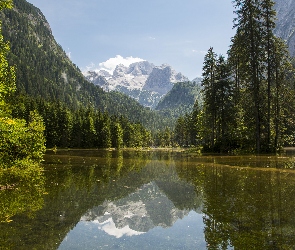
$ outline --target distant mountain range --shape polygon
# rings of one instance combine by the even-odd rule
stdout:
[[[128,95],[136,100],[142,105],[153,109],[162,109],[163,103],[167,106],[167,102],[162,100],[172,89],[175,83],[183,82],[187,82],[190,80],[181,73],[177,73],[171,66],[164,64],[160,66],[156,66],[148,61],[142,61],[140,62],[134,63],[127,67],[123,65],[117,65],[116,69],[111,73],[105,70],[95,71],[88,71],[85,75],[87,80],[103,88],[104,90],[109,91],[115,90]],[[295,0],[276,0],[275,8],[277,12],[277,18],[276,27],[274,31],[277,36],[285,40],[289,48],[290,54],[291,56],[295,56]],[[197,78],[191,81],[200,83],[201,78]],[[169,102],[171,104],[171,94]],[[158,106],[160,103],[160,108]]]
[[[148,61],[143,61],[134,63],[127,67],[121,64],[116,67],[112,74],[105,70],[95,71],[88,71],[85,75],[87,80],[101,87],[106,91],[112,91],[112,90],[121,92],[137,100],[141,104],[146,107],[155,108],[162,97],[166,95],[172,88],[174,83],[190,81],[181,73],[177,73],[171,66],[164,64],[160,66],[156,66]]]

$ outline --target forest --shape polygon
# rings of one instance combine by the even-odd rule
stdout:
[[[275,152],[286,146],[293,146],[294,140],[294,61],[289,55],[285,42],[272,33],[275,27],[276,13],[274,9],[274,1],[269,0],[251,1],[235,0],[234,4],[236,17],[233,22],[236,33],[231,41],[226,60],[223,55],[217,55],[211,46],[204,59],[202,80],[203,92],[203,104],[196,104],[195,112],[190,118],[197,122],[187,123],[190,117],[179,118],[176,127],[184,140],[180,144],[198,144],[203,147],[204,151],[217,152],[245,152],[266,153]],[[196,141],[196,133],[199,139]]]
[[[46,26],[46,19],[35,7],[22,0],[15,0],[13,6],[19,10],[6,9],[1,12],[2,28],[2,52],[4,63],[1,68],[3,89],[10,88],[1,95],[1,109],[2,116],[20,120],[25,124],[30,124],[32,114],[36,115],[44,127],[45,147],[50,148],[123,148],[162,147],[192,147],[205,152],[230,153],[248,152],[261,153],[274,153],[286,146],[293,146],[295,129],[294,116],[294,65],[284,41],[274,35],[276,15],[274,8],[274,1],[268,0],[251,1],[241,0],[233,1],[236,17],[233,22],[236,33],[232,38],[227,55],[218,55],[211,46],[204,58],[201,91],[189,110],[181,99],[186,99],[191,102],[192,96],[182,91],[186,88],[195,88],[189,83],[179,83],[167,97],[168,102],[159,101],[164,110],[151,110],[140,105],[134,100],[118,92],[105,92],[99,87],[87,82],[78,68],[71,62]],[[172,96],[179,96],[179,100],[172,101]],[[11,70],[5,73],[10,66]]]

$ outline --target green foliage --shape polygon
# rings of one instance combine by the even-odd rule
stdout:
[[[159,110],[164,116],[168,117],[172,117],[175,119],[188,113],[191,113],[195,102],[197,99],[200,104],[201,102],[201,88],[198,83],[192,82],[180,82],[174,84],[172,89],[161,99],[156,108],[156,110]]]
[[[235,25],[237,32],[232,41],[231,48],[229,52],[229,61],[232,66],[236,83],[238,87],[238,92],[243,93],[239,98],[239,108],[243,110],[243,117],[241,123],[249,129],[246,135],[248,141],[244,140],[255,152],[273,152],[286,144],[284,132],[286,127],[293,118],[290,114],[290,109],[293,105],[293,100],[286,97],[287,92],[294,92],[294,86],[290,82],[288,78],[291,74],[290,61],[286,46],[282,40],[274,36],[273,31],[275,24],[275,17],[276,13],[273,9],[274,1],[270,0],[252,1],[238,1],[234,1],[237,16]],[[283,120],[287,115],[289,118],[289,122]]]
[[[0,116],[4,116],[8,114],[9,110],[8,99],[11,98],[12,93],[16,90],[15,81],[15,71],[14,67],[9,66],[7,59],[7,55],[9,51],[9,45],[3,41],[3,37],[0,33]],[[0,31],[1,33],[1,28]]]
[[[0,11],[6,8],[10,8],[9,9],[13,7],[13,0],[0,0]]]
[[[46,146],[49,148],[57,147],[66,148],[108,148],[112,147],[116,148],[127,147],[145,147],[151,145],[151,133],[139,123],[134,123],[123,117],[111,116],[106,112],[101,112],[90,107],[85,108],[81,107],[77,110],[69,109],[66,105],[61,103],[47,102],[42,99],[36,99],[26,96],[15,96],[14,101],[15,105],[13,105],[12,116],[30,121],[29,113],[33,110],[37,110],[39,114],[43,117],[44,125],[44,133],[46,140]],[[38,128],[41,128],[41,122]],[[36,130],[38,126],[35,123]]]
[[[36,113],[32,112],[30,118],[30,122],[27,124],[25,120],[6,118],[8,117],[0,118],[0,168],[9,168],[14,166],[18,162],[24,161],[25,162],[29,161],[32,163],[41,163],[45,149],[43,133],[44,128],[42,120]]]
[[[231,71],[229,65],[225,60],[223,56],[218,56],[213,52],[213,48],[210,48],[205,58],[203,70],[203,82],[202,80],[204,99],[204,107],[203,126],[205,127],[203,131],[204,146],[211,151],[219,151],[226,152],[233,146],[232,143],[235,138],[233,137],[236,121],[236,111],[234,97],[235,87],[231,77]]]
[[[174,131],[173,143],[179,146],[185,147],[194,146],[201,147],[203,144],[204,129],[203,128],[203,113],[200,106],[199,106],[197,100],[193,108],[193,112],[190,114],[186,114],[185,116],[181,117],[178,118]]]
[[[12,167],[8,169],[0,169],[0,222],[10,222],[12,217],[17,214],[21,214],[23,213],[30,217],[33,217],[36,211],[37,211],[43,207],[44,203],[43,197],[45,192],[45,188],[44,186],[45,182],[42,168],[40,168],[39,164],[34,163],[30,160],[22,160],[20,161],[16,161]]]
[[[113,144],[115,148],[120,149],[123,145],[123,130],[120,124],[121,123],[115,122],[114,122],[111,129],[112,133],[111,131],[112,137],[112,144]]]
[[[7,169],[16,167],[22,169],[24,172],[31,164],[40,163],[42,160],[45,149],[43,133],[44,129],[43,123],[41,118],[35,111],[28,114],[28,124],[25,120],[15,119],[11,118],[11,107],[8,102],[9,97],[11,99],[12,95],[15,90],[15,76],[14,67],[10,67],[7,59],[7,55],[9,51],[9,45],[3,41],[3,36],[0,34],[0,169]],[[11,1],[0,1],[0,9],[6,7],[11,7]]]

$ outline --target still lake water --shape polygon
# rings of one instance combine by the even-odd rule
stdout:
[[[0,222],[0,249],[86,249],[241,249],[295,249],[295,156],[292,152],[277,156],[200,156],[194,153],[165,151],[146,151],[67,150],[47,153],[44,164],[44,189],[41,196],[36,194],[36,190],[28,184],[26,188],[0,190],[0,201],[1,210],[8,210],[16,203],[22,213],[13,213],[10,222]]]

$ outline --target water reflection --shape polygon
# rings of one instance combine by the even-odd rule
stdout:
[[[295,216],[294,204],[295,190],[295,176],[293,172],[266,171],[254,171],[251,169],[235,169],[219,167],[213,167],[204,169],[205,176],[204,189],[205,198],[204,207],[204,220],[206,241],[210,247],[208,249],[223,249],[229,246],[233,246],[239,249],[248,249],[254,246],[257,249],[294,249],[295,245]]]
[[[295,172],[289,167],[294,161],[293,156],[274,157],[264,156],[257,157],[251,156],[236,157],[214,156],[201,156],[192,154],[173,152],[107,151],[58,151],[57,154],[52,153],[46,154],[45,177],[45,190],[48,194],[43,196],[44,207],[35,213],[34,219],[18,215],[12,217],[13,222],[6,224],[0,224],[1,247],[5,249],[44,249],[44,245],[48,249],[234,249],[295,249]]]
[[[144,185],[135,192],[124,198],[116,201],[105,202],[103,205],[90,210],[83,216],[81,220],[90,221],[96,221],[100,226],[98,228],[110,234],[119,238],[125,235],[130,236],[142,234],[157,226],[166,227],[171,227],[177,220],[182,218],[189,213],[189,210],[181,210],[175,207],[173,203],[160,189],[156,182],[154,181]]]
[[[20,214],[24,214],[30,217],[34,217],[36,211],[42,208],[43,204],[43,196],[45,192],[44,181],[43,169],[36,165],[26,167],[26,169],[13,168],[0,170],[0,223],[11,222],[13,216]]]

